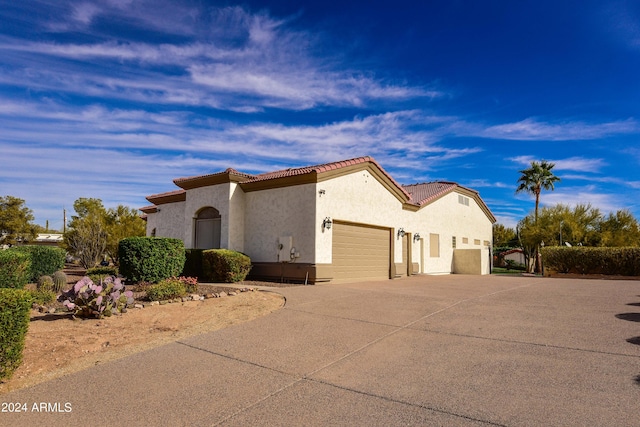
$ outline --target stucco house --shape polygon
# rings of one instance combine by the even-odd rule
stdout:
[[[388,279],[415,274],[486,274],[490,272],[492,229],[495,218],[477,192],[452,182],[433,182],[411,185],[400,185],[370,156],[336,162],[253,175],[230,169],[218,173],[176,179],[172,181],[181,189],[146,197],[152,205],[140,209],[147,215],[147,236],[181,238],[187,248],[227,248],[245,253],[252,258],[252,277],[314,282],[371,279]]]

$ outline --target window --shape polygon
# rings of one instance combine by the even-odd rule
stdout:
[[[469,206],[469,198],[461,195],[458,195],[458,202],[463,205],[468,206]]]
[[[463,237],[462,241],[464,244],[468,244],[468,239],[467,237]]]
[[[452,236],[452,248],[454,248],[455,250],[456,246],[456,236]]]
[[[483,242],[485,247],[486,245],[487,247],[490,246],[490,242],[486,240]]]
[[[429,235],[430,257],[439,257],[440,255],[439,240],[439,235],[437,234],[431,234]]]
[[[478,239],[474,239],[474,245],[480,245],[481,243],[482,242]]]

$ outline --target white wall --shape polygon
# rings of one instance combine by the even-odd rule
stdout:
[[[294,186],[249,192],[244,195],[246,206],[244,220],[245,229],[244,240],[244,251],[254,262],[276,262],[288,260],[288,255],[278,250],[279,236],[292,236],[293,244],[300,256],[295,262],[315,263],[315,230],[320,225],[315,221],[316,197],[315,184],[304,184]]]
[[[394,228],[400,227],[404,224],[403,217],[405,213],[399,200],[391,193],[367,170],[363,170],[329,180],[317,183],[317,213],[315,221],[316,226],[315,231],[317,242],[317,248],[316,263],[331,263],[332,239],[331,229],[323,232],[321,225],[324,218],[329,217],[333,220],[340,220]],[[395,245],[394,260],[399,263],[402,261],[402,249],[399,243]],[[324,190],[324,194],[319,194],[320,190]]]
[[[182,237],[186,248],[194,248],[194,221],[197,215],[198,211],[205,207],[212,207],[218,210],[221,216],[221,231],[220,244],[222,248],[230,248],[229,230],[230,194],[230,182],[216,185],[191,189],[187,190],[185,206],[183,214],[183,232]]]
[[[151,236],[152,231],[155,227],[157,237],[168,237],[172,238],[183,239],[184,232],[183,227],[184,210],[185,202],[176,202],[174,203],[170,203],[158,205],[158,212],[147,215],[147,224],[146,235]]]

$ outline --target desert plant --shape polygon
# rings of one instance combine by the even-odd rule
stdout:
[[[179,239],[167,238],[135,237],[121,239],[119,246],[120,273],[129,280],[135,282],[143,281],[156,282],[178,275],[182,271],[185,261],[185,251],[183,242]]]
[[[104,279],[108,276],[118,276],[118,271],[117,267],[101,266],[99,267],[89,268],[85,274],[94,282],[98,282]]]
[[[52,277],[48,275],[43,275],[38,278],[37,285],[37,289],[40,290],[52,290],[54,285],[54,282]]]
[[[159,301],[177,298],[185,295],[187,291],[183,282],[177,278],[169,278],[171,279],[166,279],[157,284],[150,286],[147,290],[147,296],[150,301]]]
[[[32,299],[31,295],[28,291],[16,289],[0,289],[0,380],[9,379],[21,363],[25,340],[29,324],[29,314],[32,303]]]
[[[57,294],[50,288],[37,288],[39,289],[29,291],[33,302],[34,303],[41,305],[49,304],[55,300]]]
[[[225,249],[212,249],[203,251],[203,268],[205,279],[220,282],[232,283],[244,280],[251,269],[251,261],[248,256],[239,252]]]
[[[60,292],[63,290],[67,283],[67,277],[65,273],[63,271],[59,270],[54,273],[52,278],[53,282],[53,285],[52,290],[55,292]]]
[[[0,288],[14,288],[21,289],[28,283],[30,275],[31,261],[31,257],[26,253],[7,250],[0,250]]]
[[[58,247],[54,247],[31,245],[24,246],[19,246],[9,249],[9,251],[25,253],[29,255],[31,262],[29,281],[35,283],[41,275],[51,275],[56,271],[64,268],[64,266],[66,255],[64,250]]]
[[[67,292],[62,294],[59,298],[67,309],[73,312],[75,316],[84,317],[95,317],[97,318],[108,317],[115,313],[120,312],[129,304],[133,304],[133,293],[125,290],[124,286],[119,278],[111,277],[107,277],[98,284],[95,284],[90,278],[85,276],[80,280]]]
[[[561,273],[565,273],[574,272],[582,274],[596,274],[615,275],[640,276],[640,248],[634,247],[624,247],[620,248],[612,247],[546,247],[541,250],[543,262],[546,269],[554,270]]]
[[[193,277],[180,276],[174,279],[178,280],[178,281],[182,282],[185,287],[187,293],[193,293],[197,292],[197,288],[198,282],[197,278]]]

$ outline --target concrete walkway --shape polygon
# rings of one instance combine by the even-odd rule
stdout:
[[[352,425],[375,426],[410,425],[475,426],[490,425],[525,426],[640,426],[640,281],[613,281],[453,275],[449,276],[419,276],[401,280],[275,289],[287,297],[286,308],[254,321],[184,340],[0,397],[0,402],[26,402],[30,412],[18,414],[0,413],[0,426],[66,425],[127,426],[175,426]],[[30,411],[34,403],[47,403],[72,412],[38,413]]]

